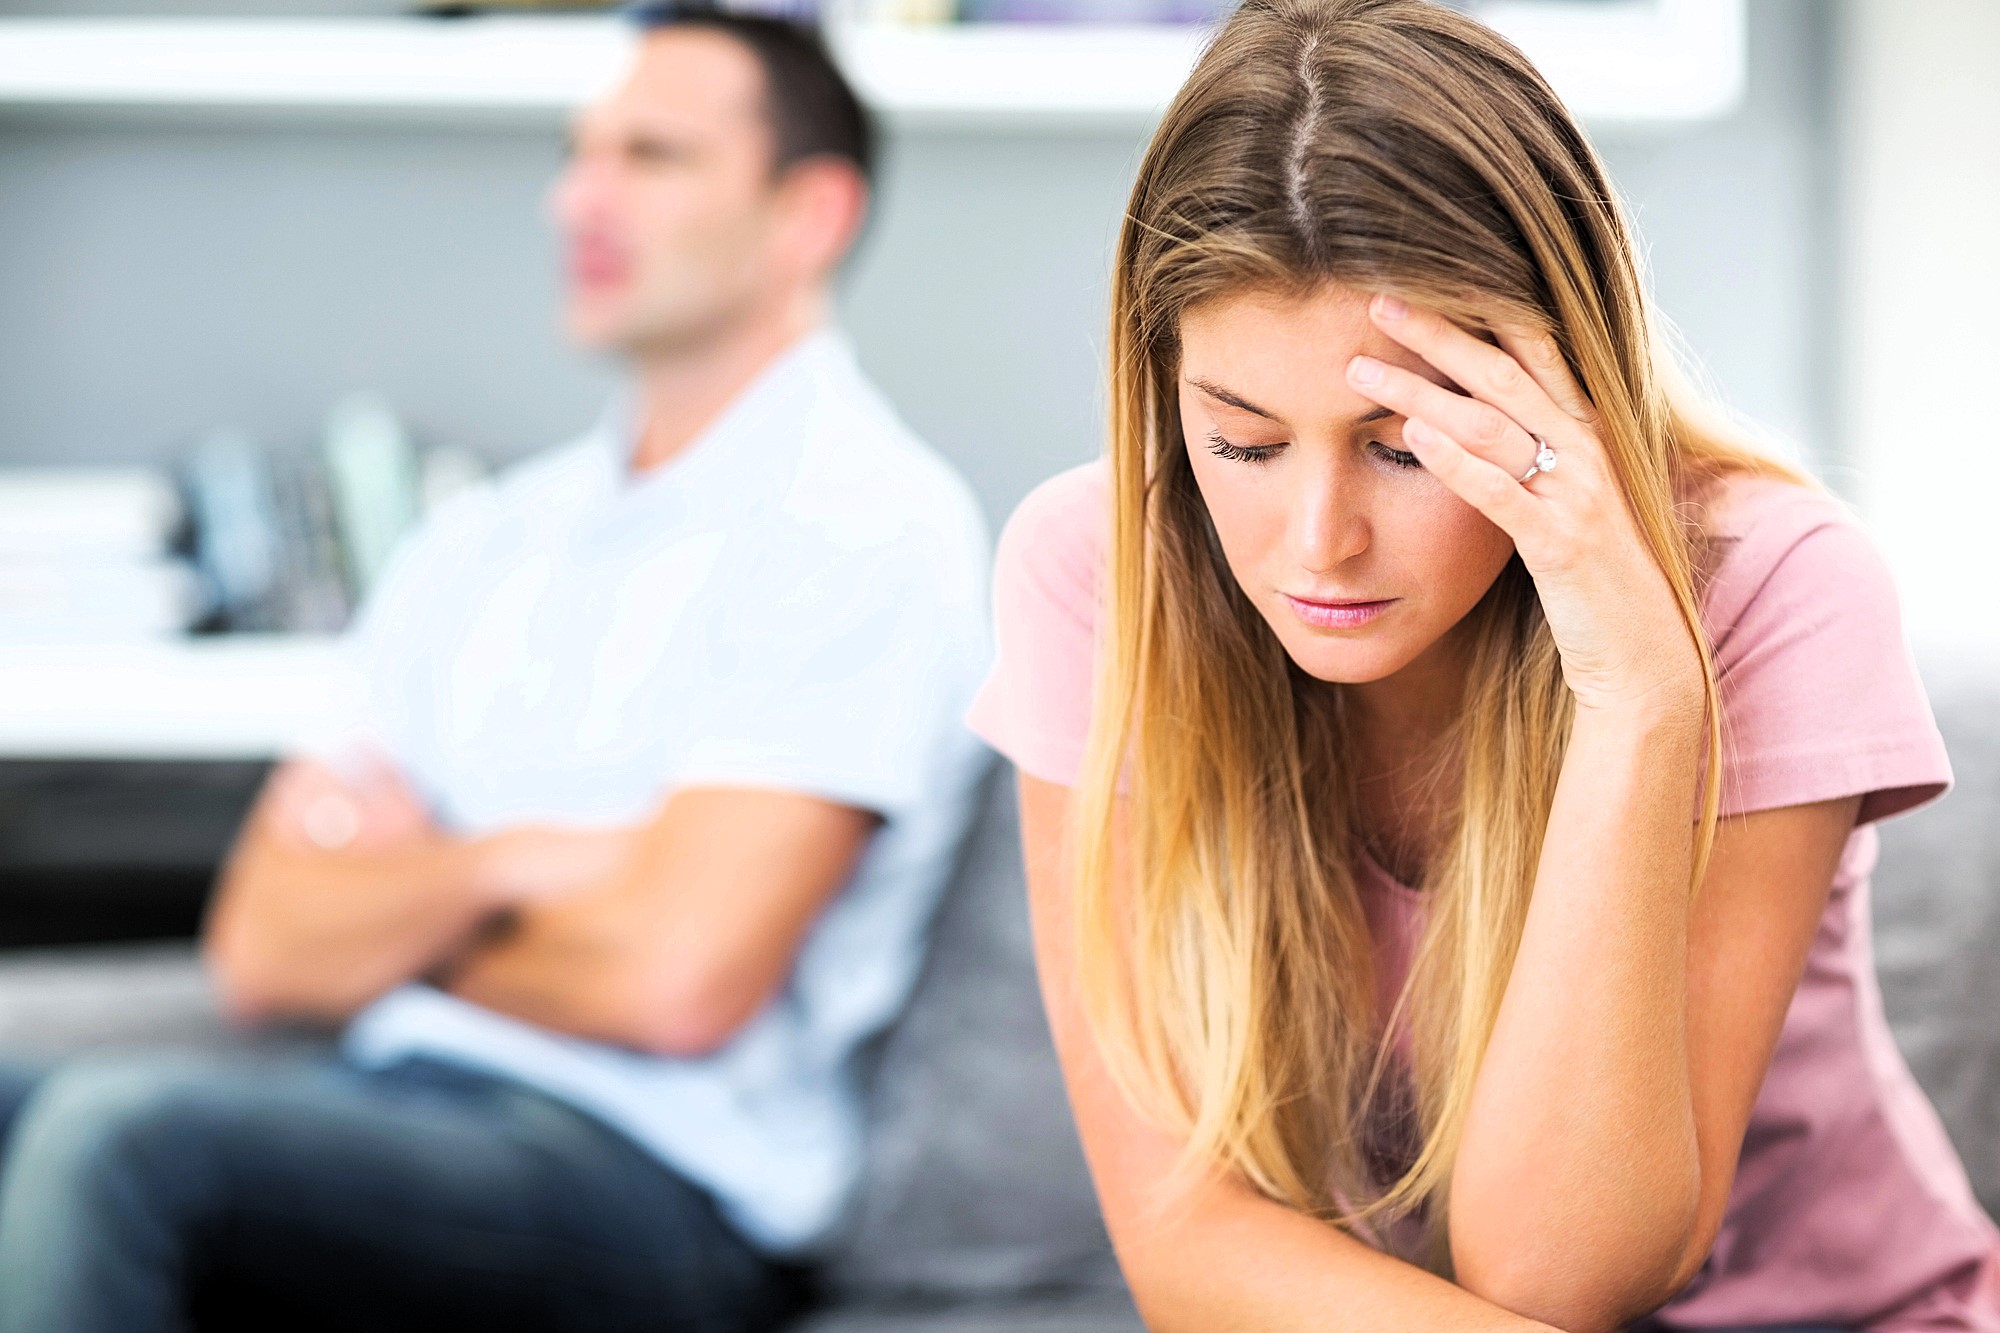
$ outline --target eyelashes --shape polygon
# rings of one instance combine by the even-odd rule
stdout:
[[[1280,445],[1246,447],[1233,444],[1214,431],[1207,436],[1209,452],[1228,461],[1256,464],[1268,461],[1286,446]],[[1399,469],[1418,469],[1422,466],[1415,454],[1376,441],[1371,443],[1381,457]]]
[[[1217,433],[1211,432],[1208,437],[1210,452],[1219,457],[1235,462],[1260,463],[1267,461],[1276,454],[1281,446],[1243,447],[1231,443]]]

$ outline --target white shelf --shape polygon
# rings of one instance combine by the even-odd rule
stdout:
[[[232,20],[0,19],[0,108],[122,108],[554,118],[614,80],[633,38],[613,17],[489,17],[472,19]],[[1134,25],[994,25],[934,26],[838,25],[828,33],[837,55],[863,94],[893,122],[999,128],[1084,128],[1152,120],[1165,107],[1197,57],[1205,34],[1192,28]],[[1602,124],[1659,124],[1711,118],[1730,111],[1742,97],[1745,64],[1743,0],[1624,0],[1590,5],[1532,0],[1496,0],[1477,12],[1522,46],[1581,117]]]
[[[180,108],[241,111],[384,112],[423,116],[493,115],[553,120],[614,81],[633,41],[629,26],[611,17],[490,17],[470,19],[244,20],[0,20],[0,106],[70,108]],[[1123,26],[1089,28],[984,25],[934,28],[842,27],[828,33],[838,57],[864,97],[895,121],[1054,126],[1149,119],[1162,110],[1196,58],[1203,34],[1190,28]]]
[[[0,644],[0,759],[89,758],[268,759],[319,735],[348,713],[348,682],[331,639],[300,636],[231,636],[107,644]]]

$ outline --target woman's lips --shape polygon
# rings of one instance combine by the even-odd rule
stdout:
[[[1308,625],[1324,629],[1352,629],[1366,625],[1386,611],[1397,599],[1386,599],[1371,601],[1334,603],[1313,601],[1281,594],[1297,616]]]

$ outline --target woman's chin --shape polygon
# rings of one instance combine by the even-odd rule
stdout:
[[[1386,678],[1405,665],[1411,655],[1397,650],[1394,645],[1350,640],[1333,643],[1320,636],[1305,636],[1306,642],[1299,641],[1302,636],[1291,636],[1283,643],[1295,665],[1308,676],[1328,684],[1363,684]]]

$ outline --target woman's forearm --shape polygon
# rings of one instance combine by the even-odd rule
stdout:
[[[1686,1041],[1686,962],[1700,714],[1697,706],[1618,713],[1580,709],[1559,780],[1522,942],[1478,1079],[1451,1184],[1450,1229],[1457,1274],[1468,1287],[1514,1310],[1572,1329],[1617,1326],[1668,1297],[1693,1232],[1700,1176]]]
[[[1125,1224],[1112,1220],[1120,1261],[1148,1328],[1158,1333],[1212,1333],[1219,1329],[1258,1330],[1262,1333],[1371,1333],[1384,1329],[1421,1329],[1431,1333],[1551,1333],[1548,1325],[1515,1314],[1415,1266],[1379,1252],[1329,1226],[1255,1194],[1246,1187],[1232,1184],[1209,1187],[1197,1198]]]

